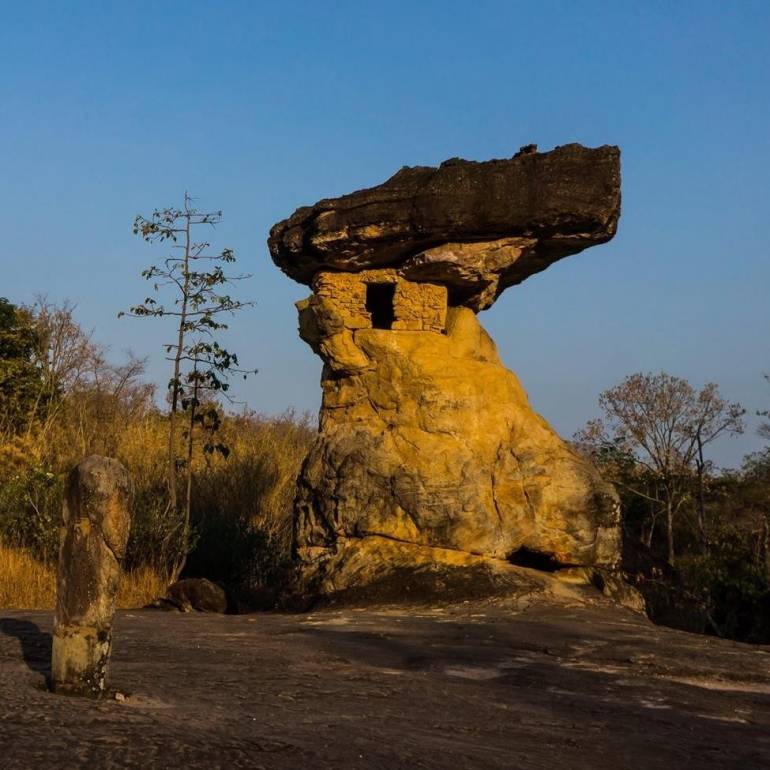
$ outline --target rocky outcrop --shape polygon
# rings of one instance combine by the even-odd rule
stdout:
[[[296,508],[296,549],[308,591],[328,594],[379,578],[394,560],[392,544],[399,543],[398,564],[475,555],[532,566],[539,556],[547,568],[590,565],[612,567],[619,557],[618,502],[613,488],[602,480],[593,465],[566,445],[532,409],[516,377],[502,366],[493,343],[469,309],[449,308],[445,334],[358,329],[345,346],[329,344],[321,348],[325,361],[320,431],[302,470]],[[312,310],[315,330],[325,329],[323,313]]]
[[[436,168],[424,167],[404,168],[382,185],[298,209],[290,218],[273,226],[268,244],[275,263],[291,278],[309,285],[317,273],[324,270],[352,272],[375,268],[397,268],[405,279],[438,281],[449,288],[451,301],[479,310],[489,306],[506,287],[516,284],[562,258],[613,238],[620,213],[620,172],[618,147],[606,146],[593,149],[572,143],[543,154],[526,147],[512,159],[475,162],[453,159]]]
[[[483,770],[541,769],[594,770],[600,767],[628,770],[758,770],[770,767],[770,647],[687,634],[652,625],[641,615],[619,609],[588,588],[573,586],[570,595],[445,603],[450,591],[437,586],[439,601],[384,609],[336,607],[303,615],[276,613],[223,617],[132,611],[120,624],[126,640],[111,669],[115,687],[126,694],[125,702],[91,706],[72,699],[54,699],[40,688],[40,672],[29,670],[31,652],[45,645],[51,617],[46,613],[3,611],[0,621],[0,728],[3,770],[39,768],[268,768],[272,770],[346,770],[350,768],[399,768]]]
[[[565,443],[531,407],[517,378],[502,366],[494,344],[476,319],[476,312],[492,304],[505,287],[521,281],[560,258],[613,237],[619,214],[619,154],[617,148],[569,145],[541,155],[528,148],[509,160],[480,163],[449,161],[437,169],[404,169],[383,185],[305,208],[272,229],[270,243],[273,259],[291,277],[310,284],[314,294],[299,304],[301,336],[323,360],[320,432],[303,466],[295,506],[294,542],[303,593],[328,596],[375,585],[403,585],[431,565],[493,575],[492,584],[521,579],[513,566],[553,570],[575,569],[588,581],[592,569],[613,570],[619,559],[619,503],[613,488],[602,480],[594,466]]]
[[[131,485],[127,470],[115,459],[92,455],[81,462],[70,474],[63,510],[63,520],[58,569],[57,601],[52,654],[52,687],[56,692],[97,697],[104,691],[112,638],[112,626],[123,558],[130,528],[130,503]]]

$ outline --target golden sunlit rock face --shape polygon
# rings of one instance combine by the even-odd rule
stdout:
[[[361,327],[358,306],[346,314],[347,305],[317,295],[300,305],[302,335],[325,360],[319,434],[304,465],[296,507],[296,549],[306,579],[326,594],[382,575],[394,542],[411,547],[415,564],[423,564],[433,548],[457,554],[458,564],[471,554],[505,560],[522,550],[549,557],[554,565],[614,566],[618,556],[618,502],[613,488],[602,480],[592,464],[569,448],[531,407],[517,378],[501,364],[494,343],[468,308],[448,308],[445,331],[404,331]],[[414,284],[407,295],[433,297],[435,286]],[[410,550],[398,549],[401,566]]]
[[[302,469],[295,506],[294,546],[304,592],[327,595],[377,583],[405,570],[485,568],[503,572],[516,565],[555,569],[570,567],[613,568],[619,559],[619,501],[613,488],[601,478],[593,464],[568,446],[532,408],[516,376],[502,365],[494,343],[477,320],[476,312],[491,305],[504,289],[564,256],[613,237],[619,213],[619,156],[616,148],[588,149],[573,145],[544,154],[521,154],[510,160],[478,164],[455,161],[433,170],[404,171],[382,186],[303,209],[273,228],[270,244],[273,258],[288,274],[311,285],[312,296],[298,303],[300,335],[323,360],[320,430]],[[413,189],[420,178],[434,186]]]

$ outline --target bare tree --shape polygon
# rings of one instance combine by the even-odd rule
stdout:
[[[130,424],[153,410],[154,386],[142,381],[145,370],[145,360],[136,358],[129,352],[127,362],[120,364],[113,364],[108,361],[103,350],[95,348],[90,359],[89,369],[77,384],[68,390],[65,402],[68,426],[73,438],[79,442],[81,455],[95,453],[113,456],[119,454],[120,440]]]
[[[49,301],[46,296],[39,296],[33,305],[27,309],[33,319],[39,340],[38,366],[41,373],[42,386],[28,422],[28,433],[35,429],[40,431],[44,441],[64,405],[63,394],[81,388],[87,372],[92,368],[94,357],[100,354],[98,348],[92,341],[91,334],[84,331],[74,317],[75,305],[66,300],[59,305]],[[34,414],[40,422],[31,418]]]
[[[595,454],[610,451],[623,458],[637,471],[636,475],[620,474],[614,480],[653,505],[665,518],[668,561],[673,564],[675,560],[674,521],[682,506],[690,497],[695,485],[699,525],[703,547],[707,548],[703,487],[707,466],[703,449],[721,435],[740,433],[744,430],[743,416],[746,412],[740,404],[728,402],[720,396],[717,385],[711,382],[698,391],[686,380],[662,372],[657,374],[638,373],[626,377],[620,384],[603,392],[599,398],[599,405],[604,413],[603,417],[592,421],[575,436],[578,442]],[[634,478],[645,478],[651,482],[642,487],[634,483]]]
[[[35,437],[34,443],[49,460],[56,447],[67,445],[54,439],[56,431],[70,436],[69,446],[77,446],[80,456],[94,452],[115,455],[118,447],[118,437],[131,418],[152,405],[153,387],[141,380],[146,362],[128,353],[126,362],[117,364],[109,361],[107,349],[93,341],[92,333],[84,330],[74,316],[76,306],[68,301],[57,304],[40,295],[32,306],[23,308],[33,324],[38,342],[34,362],[40,374],[41,385],[35,401],[30,408],[26,431],[28,438]]]

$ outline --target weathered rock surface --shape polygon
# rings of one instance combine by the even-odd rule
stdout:
[[[600,602],[580,603],[571,597],[567,603],[534,602],[525,607],[498,602],[337,610],[298,615],[229,616],[131,611],[117,613],[116,632],[121,636],[111,664],[111,684],[127,696],[123,702],[57,698],[40,687],[50,659],[50,613],[0,612],[0,740],[3,768],[267,768],[271,770],[373,768],[528,770],[619,768],[634,770],[693,768],[700,770],[753,770],[770,766],[770,650],[653,626],[641,616]]]
[[[488,307],[506,287],[519,283],[560,259],[613,238],[620,213],[620,168],[618,147],[608,146],[593,149],[571,143],[544,154],[525,150],[510,159],[476,162],[453,159],[437,167],[406,167],[379,186],[300,208],[288,219],[274,225],[268,243],[274,262],[291,278],[309,285],[319,270],[354,272],[374,268],[394,267],[408,280],[424,280],[448,286],[452,304],[463,304],[476,310]]]
[[[51,683],[54,691],[69,694],[99,696],[104,690],[112,637],[112,626],[123,558],[130,528],[130,505],[131,485],[127,470],[115,459],[92,455],[81,462],[70,474],[63,510],[63,520],[58,569],[56,617],[53,640],[52,669]]]
[[[502,569],[520,556],[543,559],[546,567],[591,566],[614,568],[619,556],[619,504],[613,488],[602,480],[593,465],[566,445],[532,409],[516,377],[502,366],[494,344],[468,308],[449,308],[445,334],[359,328],[352,331],[334,315],[340,308],[317,294],[302,310],[301,333],[325,360],[319,434],[303,467],[296,504],[295,543],[306,592],[328,595],[380,580],[387,571],[428,562],[466,564],[470,558],[488,557]]]

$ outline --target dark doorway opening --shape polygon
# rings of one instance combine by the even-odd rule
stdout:
[[[509,555],[508,560],[513,565],[549,572],[554,572],[565,567],[570,566],[561,563],[552,555],[522,547]]]
[[[389,283],[373,283],[366,286],[366,309],[371,315],[372,323],[372,327],[376,329],[391,329],[395,318],[394,306],[395,284]]]

